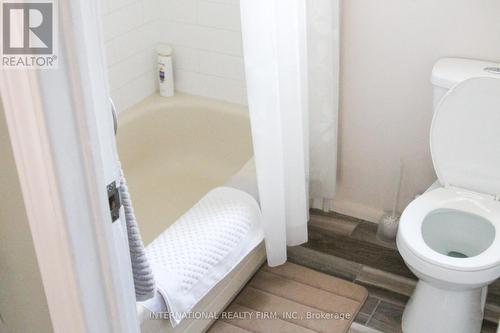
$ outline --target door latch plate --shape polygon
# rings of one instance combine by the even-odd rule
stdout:
[[[121,202],[120,198],[119,189],[116,185],[116,181],[113,182],[107,185],[107,190],[109,206],[112,222],[114,222],[119,219],[120,215]]]

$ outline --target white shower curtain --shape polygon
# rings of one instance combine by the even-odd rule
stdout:
[[[307,0],[308,50],[309,97],[310,149],[310,184],[309,189],[311,206],[326,211],[330,210],[331,200],[334,196],[336,187],[337,143],[339,92],[339,21],[340,4],[339,0]]]
[[[302,244],[307,241],[307,226],[310,191],[313,200],[322,202],[333,197],[335,184],[336,144],[336,106],[337,94],[334,80],[338,72],[332,54],[334,39],[328,40],[328,35],[333,36],[333,23],[329,21],[314,2],[319,1],[333,10],[331,2],[319,0],[241,0],[243,42],[247,87],[260,200],[263,218],[268,264],[274,266],[286,262],[286,246]],[[314,18],[315,24],[308,23],[308,18]]]

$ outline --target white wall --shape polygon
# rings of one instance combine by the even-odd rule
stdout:
[[[431,68],[438,58],[446,56],[468,57],[496,61],[500,61],[500,2],[496,0],[386,0],[382,1],[364,0],[343,1],[342,19],[340,143],[338,191],[334,203],[334,208],[339,211],[376,221],[382,210],[391,208],[399,157],[403,157],[406,163],[400,210],[417,194],[425,190],[433,181],[435,177],[430,157],[428,136],[432,113],[432,88],[429,81]]]
[[[333,203],[334,210],[377,222],[383,211],[391,208],[400,156],[404,159],[406,167],[399,211],[416,195],[424,190],[435,178],[428,147],[428,137],[432,111],[432,88],[429,80],[432,66],[439,57],[454,56],[500,61],[500,3],[496,0],[383,0],[342,0],[341,59],[341,98],[339,140],[339,162],[337,194]],[[238,0],[104,0],[106,11],[104,18],[107,54],[113,95],[120,108],[128,107],[155,91],[155,59],[152,45],[158,41],[173,43],[176,86],[179,91],[245,104],[246,97],[242,56]]]
[[[103,19],[105,44],[112,96],[119,111],[129,107],[156,91],[156,62],[155,47],[159,42],[172,44],[174,51],[174,73],[176,90],[188,93],[246,105],[246,95],[242,54],[239,0],[103,0]]]
[[[26,214],[13,156],[2,106],[0,101],[0,231],[0,315],[3,321],[0,325],[0,333],[3,326],[8,333],[48,333],[53,332],[47,304],[32,240],[28,220]],[[61,286],[61,293],[64,293],[64,286]]]
[[[133,105],[156,91],[156,55],[155,48],[160,37],[159,22],[159,0],[102,0],[103,22],[103,30],[105,45],[106,60],[108,67],[111,93],[118,110],[123,110]]]
[[[246,104],[246,92],[244,78],[239,0],[160,0],[162,7],[161,28],[162,32],[161,41],[173,44],[176,89],[184,92],[242,104]]]

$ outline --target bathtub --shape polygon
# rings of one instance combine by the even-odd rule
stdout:
[[[142,236],[146,246],[172,224],[209,191],[217,186],[226,185],[240,188],[256,196],[255,172],[250,161],[253,154],[248,114],[245,107],[237,105],[184,94],[179,94],[171,98],[164,98],[158,95],[153,95],[131,108],[120,113],[117,141],[122,166],[127,179]],[[265,260],[265,251],[262,243],[246,257],[242,259],[239,265],[223,280],[195,307],[193,311],[216,312],[223,310]],[[198,320],[186,319],[174,329],[164,320],[148,320],[150,316],[149,311],[138,305],[142,333],[171,332],[202,332],[210,326],[213,320],[209,318]]]
[[[174,98],[164,98],[158,95],[153,95],[119,115],[119,128],[117,136],[118,148],[122,164],[129,186],[144,242],[148,244],[161,232],[174,222],[212,188],[223,185],[229,178],[240,170],[253,154],[247,109],[241,106],[178,93]]]

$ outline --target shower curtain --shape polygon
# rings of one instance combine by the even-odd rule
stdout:
[[[309,202],[321,209],[333,197],[335,189],[338,87],[338,18],[338,2],[323,0],[241,0],[242,30],[247,90],[260,200],[263,219],[268,265],[274,266],[284,263],[286,259],[286,246],[298,245],[307,241],[307,225]]]

